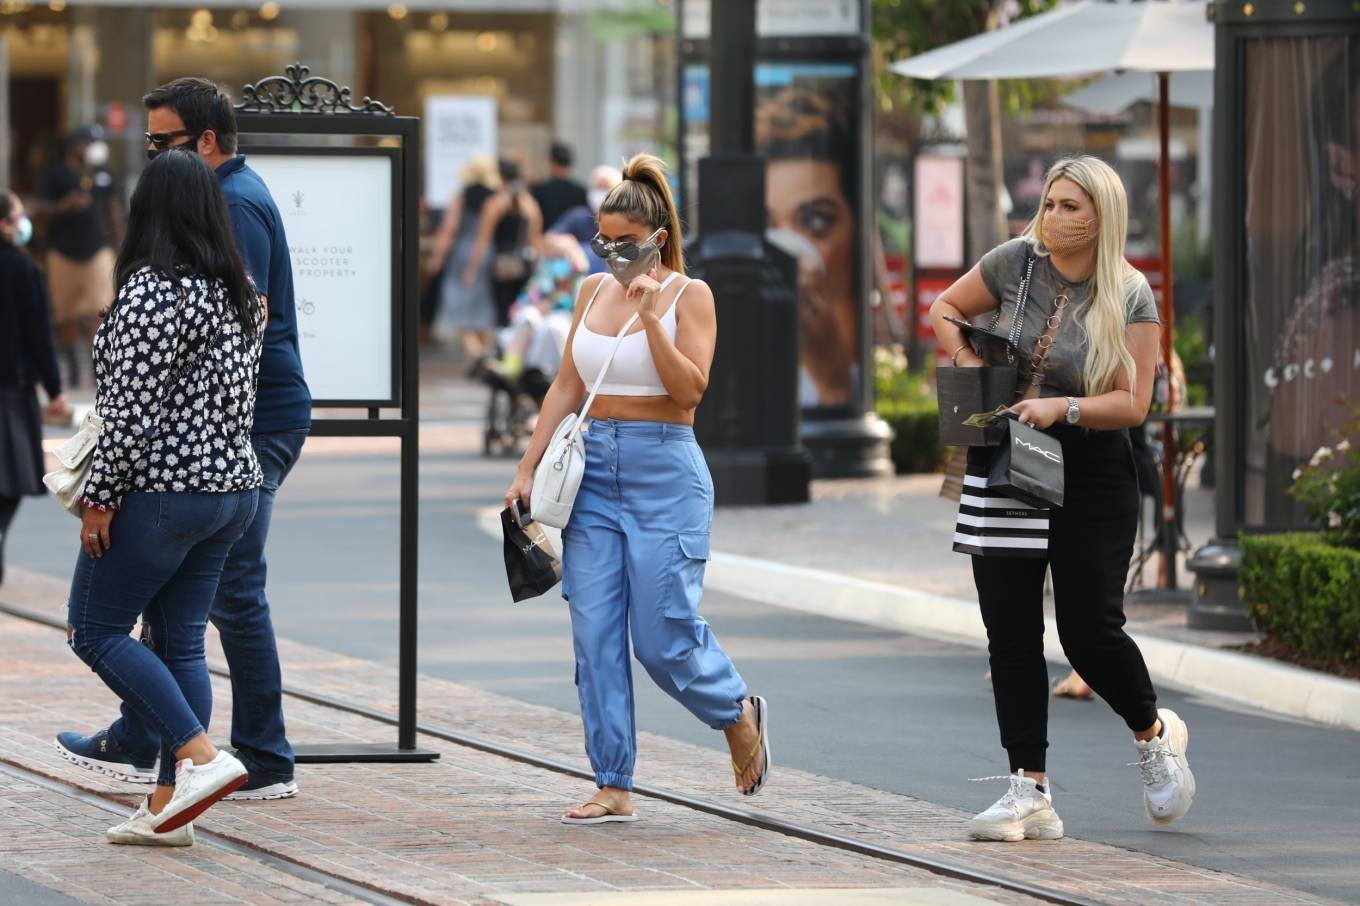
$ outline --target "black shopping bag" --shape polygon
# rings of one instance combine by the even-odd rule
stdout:
[[[529,515],[520,513],[517,505],[502,510],[503,550],[508,582],[512,598],[516,602],[539,596],[551,590],[561,579],[561,563],[553,549],[541,525],[533,521]]]
[[[941,367],[936,372],[940,427],[940,444],[948,446],[999,446],[1005,438],[1004,426],[995,422],[985,427],[973,427],[962,422],[975,414],[994,411],[1015,401],[1018,371],[1014,363],[1017,357],[1016,347],[1009,338],[954,318],[945,318],[960,328],[973,350],[988,364],[982,367]]]
[[[1006,426],[994,422],[983,429],[963,424],[964,419],[981,412],[992,412],[1001,406],[1008,406],[1015,401],[1016,369],[1001,365],[988,365],[981,368],[942,368],[935,372],[935,390],[940,400],[940,444],[951,447],[998,447],[1006,438]]]
[[[1021,423],[1015,413],[1009,411],[1004,418],[998,420],[1006,431],[1006,439],[994,452],[987,480],[987,488],[1037,507],[1062,507],[1064,497],[1064,471],[1062,446],[1057,439],[1035,428]]]

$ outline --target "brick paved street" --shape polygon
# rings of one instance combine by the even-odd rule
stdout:
[[[896,902],[951,902],[936,895],[962,894],[997,902],[1029,902],[1020,895],[806,842],[656,800],[638,799],[639,824],[626,827],[567,828],[555,821],[558,812],[590,790],[575,778],[423,736],[443,757],[432,765],[308,765],[298,770],[302,796],[273,803],[223,803],[198,822],[201,830],[276,854],[291,867],[304,866],[409,902],[497,902],[500,895],[634,891],[877,889]],[[1140,903],[1172,896],[1183,904],[1321,902],[1276,886],[1077,839],[1007,846],[970,843],[960,838],[961,813],[912,798],[782,767],[770,790],[757,801],[761,812],[939,860],[1025,880],[1104,903]],[[88,902],[352,902],[354,897],[206,842],[186,851],[150,851],[106,845],[100,833],[114,816],[7,773],[0,775],[1,869]],[[116,707],[114,697],[69,653],[58,630],[0,615],[0,761],[130,804],[137,790],[62,762],[50,741],[60,729],[90,730],[105,723]],[[420,687],[421,721],[583,766],[577,716],[427,677]],[[389,712],[395,699],[395,674],[387,667],[284,641],[285,683]],[[642,733],[638,781],[738,805],[724,760],[708,749]],[[296,742],[389,741],[396,731],[369,719],[288,699],[289,734]],[[59,615],[65,587],[57,581],[15,569],[0,597],[7,604]],[[216,714],[229,715],[229,686],[218,679]],[[170,885],[149,890],[148,873]],[[219,717],[212,730],[220,742],[226,729]],[[505,902],[565,902],[512,898]]]

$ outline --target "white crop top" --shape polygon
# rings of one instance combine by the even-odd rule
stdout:
[[[637,329],[624,337],[598,393],[607,396],[664,396],[668,393],[656,370],[644,329]],[[617,336],[594,333],[587,326],[590,310],[599,291],[610,277],[606,276],[600,280],[586,307],[573,339],[572,354],[577,371],[587,387],[591,386],[603,367]],[[687,280],[659,322],[673,341],[677,331],[677,308],[681,297],[691,281]],[[680,275],[674,271],[662,283],[658,292],[663,292]]]

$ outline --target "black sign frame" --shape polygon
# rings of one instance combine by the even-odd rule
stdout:
[[[244,101],[235,107],[240,136],[365,137],[398,141],[399,148],[277,145],[243,143],[243,147],[264,154],[394,155],[392,205],[392,399],[377,400],[314,400],[314,409],[367,409],[366,417],[314,418],[310,435],[316,437],[390,437],[400,441],[398,644],[398,735],[397,744],[299,744],[293,747],[298,763],[375,762],[420,762],[436,760],[440,754],[416,746],[419,423],[419,278],[420,118],[396,115],[392,108],[366,97],[357,105],[350,101],[350,89],[309,74],[309,67],[297,62],[280,74],[243,87]],[[383,409],[400,409],[397,417],[382,417]]]

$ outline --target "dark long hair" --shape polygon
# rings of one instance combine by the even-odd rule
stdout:
[[[253,336],[257,328],[258,299],[246,273],[224,197],[216,175],[196,153],[174,150],[158,155],[143,172],[132,197],[126,236],[117,259],[116,280],[120,287],[140,268],[149,267],[173,281],[183,275],[222,281],[230,304],[247,336]]]

